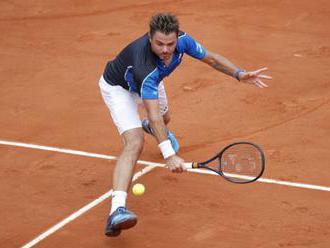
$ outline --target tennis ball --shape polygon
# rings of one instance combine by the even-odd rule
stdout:
[[[138,183],[136,184],[132,187],[132,191],[135,196],[140,196],[144,194],[145,190],[145,186],[142,184]]]

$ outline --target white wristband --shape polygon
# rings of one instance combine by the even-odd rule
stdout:
[[[164,158],[165,159],[166,159],[171,156],[176,154],[175,153],[175,152],[171,144],[170,140],[166,139],[168,140],[166,140],[162,142],[158,145]]]

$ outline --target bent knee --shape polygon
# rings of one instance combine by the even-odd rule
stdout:
[[[166,126],[170,121],[171,120],[169,112],[165,112],[167,113],[164,115],[163,114],[163,119]]]
[[[130,138],[125,140],[124,145],[124,149],[129,151],[133,153],[141,153],[143,148],[144,142],[144,135],[143,133],[139,135],[135,135],[134,137],[130,137]]]

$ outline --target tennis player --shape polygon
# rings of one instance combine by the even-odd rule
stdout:
[[[204,47],[188,34],[180,30],[178,21],[175,15],[167,13],[160,13],[152,17],[149,24],[149,32],[131,43],[123,49],[115,59],[107,63],[103,74],[100,79],[99,84],[102,96],[111,114],[113,121],[117,128],[122,140],[123,148],[116,164],[113,176],[113,189],[111,209],[105,228],[105,235],[110,236],[118,236],[122,230],[133,227],[137,222],[137,216],[126,208],[127,193],[130,186],[135,165],[142,151],[144,142],[144,131],[154,136],[158,143],[159,148],[170,171],[180,173],[185,171],[184,160],[177,155],[179,144],[174,135],[167,127],[170,119],[166,94],[163,79],[171,74],[179,65],[186,54],[209,65],[215,69],[245,83],[251,84],[261,88],[268,87],[262,80],[272,78],[261,73],[268,69],[264,68],[254,71],[245,71],[236,66],[223,56],[205,49]],[[138,104],[143,104],[146,110],[147,118],[141,121],[138,112]]]

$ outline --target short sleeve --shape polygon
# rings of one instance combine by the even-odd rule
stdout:
[[[142,99],[158,99],[158,94],[159,78],[159,74],[157,68],[155,68],[152,72],[147,75],[142,81],[140,92],[140,95]]]
[[[179,51],[181,51],[189,55],[194,58],[198,59],[202,59],[205,57],[206,53],[206,49],[199,43],[190,36],[187,34],[185,33],[178,37],[178,47]]]

